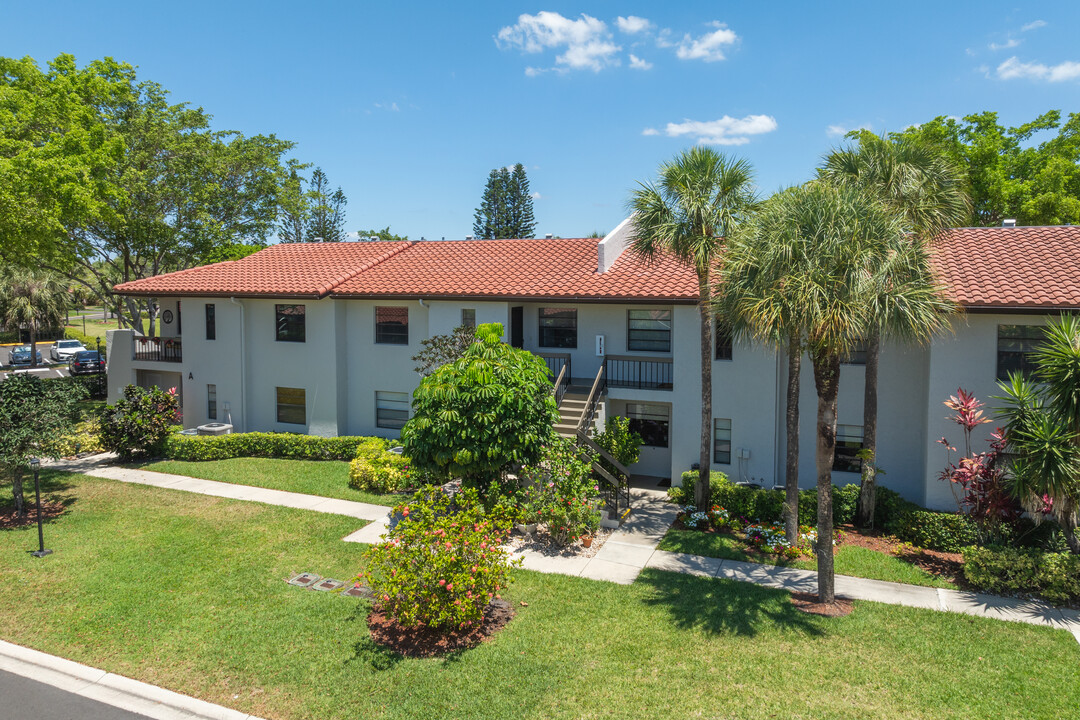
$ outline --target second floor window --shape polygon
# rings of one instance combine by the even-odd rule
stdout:
[[[550,348],[577,348],[577,310],[564,308],[539,308],[539,346]]]
[[[383,307],[377,306],[375,310],[376,324],[376,335],[375,342],[381,344],[398,344],[405,345],[409,344],[408,319],[408,307]]]
[[[628,321],[627,350],[634,351],[670,352],[672,327],[670,310],[628,310]]]
[[[1030,374],[1034,369],[1033,356],[1045,338],[1045,327],[1041,325],[998,325],[997,352],[997,379],[1005,381],[1010,373]]]
[[[207,303],[205,306],[205,310],[206,340],[216,340],[216,319],[215,304]]]
[[[305,305],[293,305],[279,304],[275,306],[276,322],[276,340],[284,342],[305,342],[306,336],[305,311]]]

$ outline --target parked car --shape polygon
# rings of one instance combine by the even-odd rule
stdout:
[[[12,349],[9,355],[9,361],[12,366],[17,366],[24,365],[29,366],[31,363],[31,347],[28,345],[24,345]],[[39,349],[36,353],[36,359],[38,364],[42,364],[42,356]]]
[[[83,351],[76,354],[71,360],[69,364],[69,370],[72,375],[94,373],[102,373],[106,371],[105,362],[100,353],[96,351]]]
[[[67,362],[77,353],[87,351],[87,349],[79,340],[67,339],[62,339],[55,342],[50,351],[50,356],[53,360]]]

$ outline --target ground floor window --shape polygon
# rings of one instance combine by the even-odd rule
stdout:
[[[409,418],[410,406],[410,398],[409,393],[376,391],[376,426],[380,428],[395,429],[401,429]]]
[[[207,384],[207,415],[209,420],[217,420],[217,407],[216,384]]]
[[[277,422],[282,423],[306,425],[306,390],[301,388],[276,387],[277,411]]]
[[[1033,356],[1045,339],[1045,327],[1041,325],[999,325],[997,344],[997,379],[1006,381],[1011,373],[1028,375],[1034,370]]]
[[[837,429],[835,453],[833,470],[838,471],[860,473],[862,461],[858,456],[858,452],[863,448],[864,435],[862,426],[844,425],[837,424]]]
[[[629,420],[629,429],[643,437],[643,445],[654,447],[669,447],[670,408],[664,405],[637,403],[626,403],[626,416]]]
[[[714,418],[713,441],[713,462],[717,464],[731,464],[731,451],[732,423],[731,419]]]

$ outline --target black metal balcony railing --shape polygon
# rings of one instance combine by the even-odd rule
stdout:
[[[545,353],[541,352],[535,354],[543,359],[553,380],[558,377],[565,366],[565,371],[564,375],[565,379],[568,384],[572,376],[571,371],[571,355],[568,353]]]
[[[617,356],[609,355],[605,357],[606,383],[608,387],[667,390],[673,390],[673,364],[671,358],[654,359],[631,356]]]
[[[157,338],[135,337],[133,360],[168,362],[182,362],[182,347],[180,338]]]

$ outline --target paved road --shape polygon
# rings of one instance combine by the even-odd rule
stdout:
[[[32,680],[4,671],[0,671],[0,720],[146,720],[147,716],[123,710]]]

